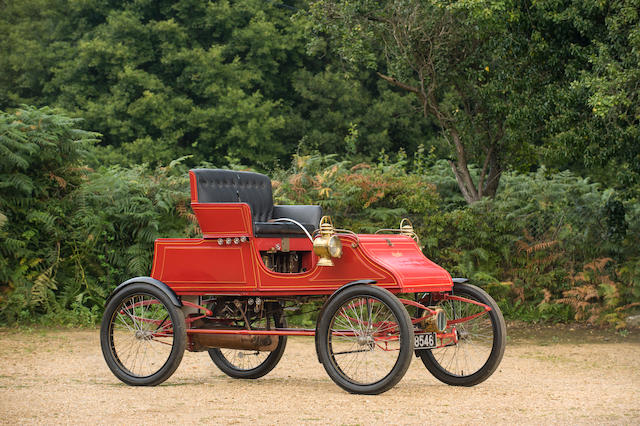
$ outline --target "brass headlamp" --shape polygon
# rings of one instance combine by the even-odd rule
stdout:
[[[441,307],[432,306],[428,308],[431,310],[432,314],[421,321],[422,329],[428,332],[444,332],[447,327],[447,317],[445,312]]]
[[[314,240],[313,245],[314,253],[319,257],[318,266],[335,266],[331,258],[340,258],[342,254],[342,244],[338,236],[335,235],[335,229],[329,216],[323,216],[319,225],[319,236]]]
[[[411,222],[406,218],[405,218],[401,220],[400,227],[400,233],[407,236],[412,237],[415,235],[415,232]]]
[[[411,221],[407,218],[405,218],[401,220],[400,225],[400,234],[403,235],[408,236],[413,239],[418,243],[419,243],[419,239],[413,227]]]

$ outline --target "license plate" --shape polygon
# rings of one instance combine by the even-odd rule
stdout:
[[[414,334],[414,350],[425,349],[432,349],[436,347],[436,332],[429,332],[427,333],[420,333]]]

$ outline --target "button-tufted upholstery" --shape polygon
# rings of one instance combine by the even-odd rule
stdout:
[[[272,218],[273,208],[273,203],[271,181],[267,176],[257,173],[216,169],[193,169],[197,182],[198,201],[202,203],[221,202],[244,202],[250,205],[253,222],[265,222]]]
[[[271,181],[267,176],[257,173],[217,169],[193,169],[192,171],[196,179],[197,199],[199,203],[236,202],[244,202],[250,206],[256,236],[305,236],[304,232],[296,225],[289,223],[268,222],[272,219],[286,217],[302,223],[310,233],[317,228],[321,215],[321,208],[317,206],[273,206],[273,199]]]

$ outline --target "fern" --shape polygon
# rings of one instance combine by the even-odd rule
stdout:
[[[51,275],[53,270],[49,269],[48,270],[38,275],[35,280],[31,288],[31,307],[37,307],[45,304],[53,297],[53,291],[58,289],[56,282]]]

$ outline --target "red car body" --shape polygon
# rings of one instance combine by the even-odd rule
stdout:
[[[375,280],[377,285],[396,293],[433,292],[450,291],[453,285],[451,277],[447,271],[424,256],[416,242],[410,236],[390,234],[338,234],[344,250],[340,259],[334,259],[334,267],[318,266],[318,258],[313,252],[311,241],[307,238],[256,238],[253,232],[251,212],[248,203],[198,203],[195,176],[191,171],[191,203],[204,237],[197,239],[159,239],[155,241],[154,259],[151,277],[163,282],[172,288],[177,295],[253,295],[258,296],[275,295],[311,295],[330,294],[346,283],[364,279]],[[308,253],[302,260],[305,271],[298,273],[277,273],[266,267],[259,252],[284,249]]]

